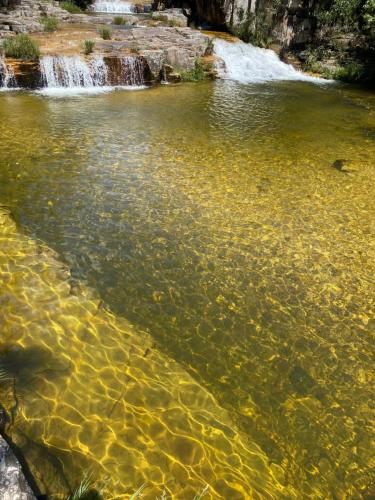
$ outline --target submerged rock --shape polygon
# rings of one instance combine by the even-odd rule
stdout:
[[[22,470],[21,466],[9,445],[4,438],[0,436],[0,498],[3,500],[36,500],[36,498],[27,482]]]

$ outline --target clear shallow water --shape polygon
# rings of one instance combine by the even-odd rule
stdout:
[[[8,219],[1,243],[1,274],[6,292],[2,298],[3,357],[18,367],[22,403],[13,432],[26,456],[42,470],[41,485],[51,491],[63,491],[89,467],[105,486],[106,498],[122,498],[147,481],[146,499],[162,495],[163,486],[176,498],[190,498],[208,482],[212,498],[360,498],[371,491],[374,452],[371,447],[373,410],[374,316],[374,189],[375,127],[373,95],[357,90],[319,87],[303,83],[252,85],[219,82],[68,99],[52,99],[17,93],[0,95],[0,200],[12,209],[21,230],[59,252],[56,256],[15,231]],[[347,174],[330,166],[337,158],[350,160]],[[31,366],[19,360],[36,359]]]

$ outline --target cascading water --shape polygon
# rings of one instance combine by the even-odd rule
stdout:
[[[3,59],[0,58],[0,89],[6,89],[13,88],[16,86],[16,82],[14,73],[12,67],[6,63]]]
[[[140,87],[144,86],[145,80],[144,76],[145,70],[145,62],[141,58],[130,56],[126,56],[119,58],[109,58],[105,60],[102,56],[87,61],[77,56],[70,57],[66,56],[44,56],[40,62],[40,67],[43,83],[46,89],[41,91],[46,93],[77,92],[85,92],[84,93],[110,90],[115,87],[129,88]]]
[[[90,9],[94,12],[102,13],[125,14],[131,14],[134,10],[133,4],[129,2],[120,0],[96,0]]]
[[[301,80],[321,83],[328,80],[325,80],[310,76],[298,71],[291,66],[281,61],[277,55],[271,50],[259,48],[249,44],[239,41],[234,43],[225,41],[217,38],[214,42],[214,48],[215,54],[221,58],[225,65],[224,67],[218,65],[217,68],[219,74],[222,78],[234,80],[243,83],[256,83],[277,80]]]

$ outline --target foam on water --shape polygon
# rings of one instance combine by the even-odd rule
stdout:
[[[280,60],[276,53],[271,50],[259,48],[241,41],[233,43],[218,39],[214,40],[214,48],[215,54],[221,58],[225,64],[224,68],[218,64],[217,69],[220,76],[225,79],[229,79],[245,83],[258,83],[276,80],[299,80],[317,83],[328,82],[325,80],[310,76],[302,72],[298,71],[292,66],[285,63]]]
[[[125,1],[117,0],[97,0],[92,7],[92,12],[106,13],[129,14],[133,12],[133,4],[129,2]]]
[[[124,85],[120,86],[86,87],[68,87],[50,88],[46,87],[38,90],[35,92],[40,95],[52,97],[65,97],[84,96],[101,94],[111,92],[118,90],[135,91],[143,90],[148,87],[145,85]]]

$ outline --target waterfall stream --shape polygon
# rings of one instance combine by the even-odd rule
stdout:
[[[77,92],[77,91],[85,93],[110,90],[115,87],[132,88],[140,88],[144,86],[145,82],[144,74],[145,72],[145,64],[142,59],[132,56],[127,56],[105,60],[103,57],[97,57],[89,61],[87,61],[78,56],[44,56],[40,62],[40,66],[43,83],[45,88],[41,92],[46,93]]]
[[[0,89],[7,89],[15,87],[16,85],[14,73],[12,67],[5,62],[4,60],[0,58]]]
[[[292,66],[285,63],[280,60],[276,53],[271,50],[256,47],[241,41],[234,42],[228,42],[217,38],[214,43],[214,49],[215,53],[224,62],[224,66],[217,63],[217,69],[220,77],[226,79],[234,80],[243,83],[256,83],[277,80],[298,80],[309,81],[317,83],[323,83],[327,81],[322,79],[310,76],[302,72],[298,71]]]
[[[132,3],[130,2],[119,0],[96,0],[91,9],[93,12],[102,13],[127,14],[132,13],[134,9]]]

